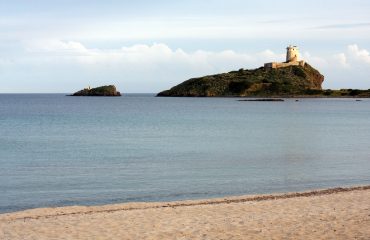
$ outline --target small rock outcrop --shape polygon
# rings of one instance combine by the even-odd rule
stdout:
[[[95,88],[86,88],[75,93],[69,96],[121,96],[121,92],[117,91],[115,86],[113,85],[109,85],[107,86],[103,86]]]
[[[240,97],[280,97],[299,96],[312,95],[312,93],[318,93],[322,91],[322,84],[324,80],[324,76],[317,70],[306,63],[302,66],[291,66],[279,68],[273,68],[267,69],[263,67],[252,70],[247,70],[241,69],[238,71],[190,79],[168,90],[159,93],[157,96],[196,97],[227,97],[231,96]]]

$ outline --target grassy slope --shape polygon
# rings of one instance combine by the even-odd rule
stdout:
[[[289,95],[304,94],[307,89],[321,90],[321,84],[324,78],[317,70],[306,64],[306,67],[296,66],[292,66],[284,68],[265,70],[264,68],[260,68],[253,70],[247,70],[241,69],[238,71],[234,71],[227,73],[207,76],[199,78],[193,78],[178,85],[169,90],[161,92],[158,96],[258,96]]]
[[[241,69],[238,71],[190,79],[168,90],[159,93],[158,96],[188,96],[207,97],[218,96],[273,97],[370,97],[370,90],[355,90],[351,89],[333,90],[322,90],[321,85],[325,78],[319,72],[308,64],[304,67],[298,66],[292,66],[284,68],[266,70],[262,68],[251,70],[247,70]]]

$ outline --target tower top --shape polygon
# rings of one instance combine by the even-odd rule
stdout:
[[[294,45],[290,45],[286,48],[289,49],[298,49],[298,47]]]

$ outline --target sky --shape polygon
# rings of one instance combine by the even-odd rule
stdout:
[[[319,70],[326,77],[323,87],[332,89],[349,88],[370,89],[370,0],[312,0],[308,1],[274,0],[255,1],[243,0],[195,0],[173,1],[168,0],[146,1],[142,0],[130,1],[100,0],[0,0],[0,93],[71,93],[88,86],[94,87],[102,85],[114,84],[122,93],[155,93],[169,88],[190,78],[241,69],[253,69],[261,66],[266,62],[285,60],[285,49],[289,44],[298,45],[303,59]]]

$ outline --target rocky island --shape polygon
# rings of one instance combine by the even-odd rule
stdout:
[[[224,96],[222,97],[234,96],[253,97],[258,96],[262,97],[273,96],[286,96],[305,95],[314,92],[321,91],[321,85],[325,77],[307,63],[303,66],[291,66],[273,69],[267,69],[263,67],[253,70],[247,70],[241,69],[238,71],[190,79],[168,90],[159,93],[158,96],[211,97]]]
[[[121,92],[117,91],[115,86],[113,85],[107,85],[109,86],[104,86],[93,88],[88,87],[73,94],[69,96],[121,96]]]
[[[157,94],[157,96],[168,97],[370,97],[370,90],[354,90],[350,89],[334,90],[322,90],[322,84],[324,80],[324,76],[316,69],[304,61],[299,60],[299,54],[297,46],[288,46],[287,52],[286,62],[280,63],[274,62],[265,64],[264,66],[257,69],[249,70],[242,69],[225,73],[190,79],[168,90],[163,91]]]

